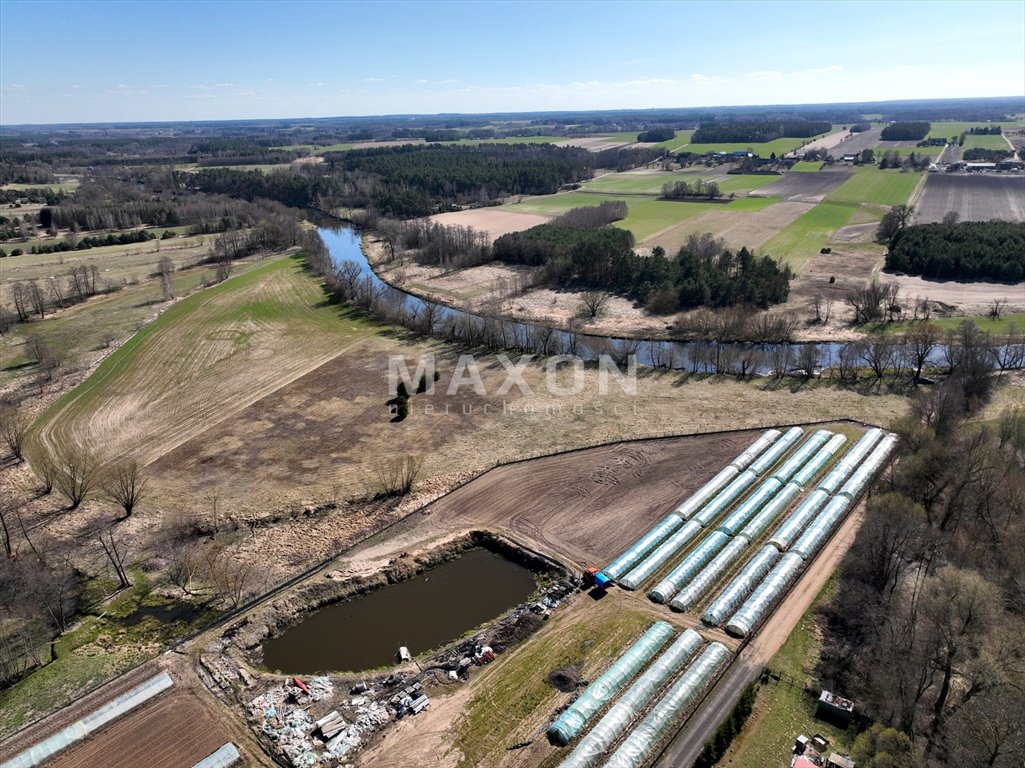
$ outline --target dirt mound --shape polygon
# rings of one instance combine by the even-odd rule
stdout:
[[[564,693],[570,693],[576,690],[580,682],[580,668],[577,666],[567,666],[553,671],[548,677],[548,682],[560,691]]]
[[[543,618],[533,613],[523,613],[512,623],[499,627],[493,636],[490,642],[496,653],[500,653],[510,646],[522,641],[538,630],[543,623]]]

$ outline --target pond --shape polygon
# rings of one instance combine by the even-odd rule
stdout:
[[[300,623],[263,644],[263,665],[268,669],[291,674],[308,674],[331,671],[362,671],[395,663],[398,648],[405,645],[414,656],[445,645],[528,599],[537,587],[535,574],[529,569],[483,548],[475,548],[411,578],[317,610]]]

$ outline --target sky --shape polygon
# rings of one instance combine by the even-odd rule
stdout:
[[[234,119],[785,104],[1025,95],[1025,1],[959,2],[769,2],[428,2],[279,2],[195,0],[31,2],[0,0],[0,124]]]

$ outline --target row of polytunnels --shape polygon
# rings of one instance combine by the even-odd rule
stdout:
[[[795,426],[784,433],[771,428],[603,570],[599,584],[614,582],[629,590],[641,589],[659,573],[665,573],[648,592],[649,599],[680,611],[694,610],[719,581],[731,574],[768,531],[768,540],[709,604],[702,617],[709,626],[725,626],[729,633],[744,637],[762,621],[831,536],[862,493],[888,461],[898,438],[871,427],[846,453],[847,437],[821,428],[806,438],[804,429]]]
[[[644,765],[670,728],[687,710],[700,701],[701,695],[712,686],[732,656],[726,646],[717,642],[707,643],[695,630],[687,629],[678,634],[667,622],[658,621],[613,663],[608,671],[588,686],[548,729],[549,740],[563,746],[571,744],[600,710],[606,709],[605,714],[575,746],[560,764],[561,768],[583,768],[600,765],[622,768]]]

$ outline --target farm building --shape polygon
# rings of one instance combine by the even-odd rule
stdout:
[[[964,164],[965,168],[968,172],[978,172],[997,171],[997,163],[975,162],[969,162]]]

